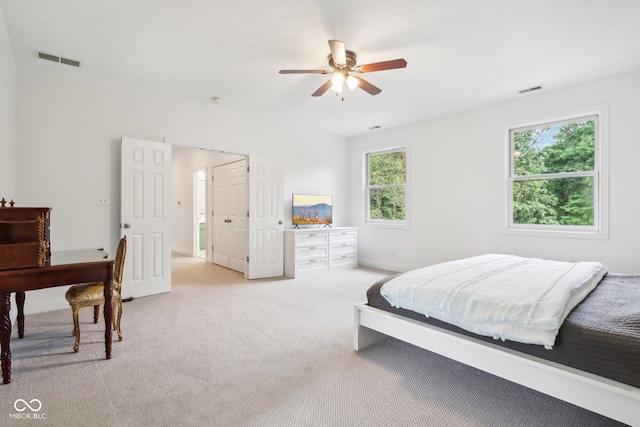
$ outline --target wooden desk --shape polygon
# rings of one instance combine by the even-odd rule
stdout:
[[[113,259],[107,259],[107,253],[101,250],[89,249],[81,250],[52,252],[49,264],[45,266],[39,267],[4,270],[0,270],[0,358],[2,370],[3,384],[10,383],[11,365],[10,336],[11,338],[10,297],[12,292],[16,292],[16,301],[18,308],[18,329],[20,338],[24,337],[24,314],[23,310],[25,295],[25,291],[89,282],[103,282],[105,301],[112,301]],[[111,328],[113,311],[111,304],[105,304],[104,310],[105,328],[105,350],[107,359],[111,359],[112,332]]]

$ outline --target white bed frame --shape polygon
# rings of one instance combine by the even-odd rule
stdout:
[[[495,375],[632,426],[640,426],[640,388],[628,385],[489,343],[449,331],[372,307],[364,303],[355,305],[355,329],[354,344],[356,352],[390,336]]]

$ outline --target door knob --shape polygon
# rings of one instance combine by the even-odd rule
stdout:
[[[278,224],[281,225],[283,224],[283,221],[278,221]]]
[[[127,229],[131,227],[132,226],[128,223],[125,223],[124,226],[124,228],[128,228]]]

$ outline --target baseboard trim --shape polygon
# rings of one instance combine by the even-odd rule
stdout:
[[[192,257],[193,256],[193,252],[191,250],[187,250],[183,248],[179,248],[174,246],[171,250],[176,253],[186,256]]]
[[[398,264],[393,264],[385,263],[374,260],[359,258],[358,261],[358,265],[360,266],[392,271],[395,272],[406,272],[412,269],[412,268]]]
[[[65,309],[70,309],[69,303],[64,299],[54,299],[41,301],[29,302],[28,294],[25,302],[24,311],[25,316],[26,315],[47,312]]]

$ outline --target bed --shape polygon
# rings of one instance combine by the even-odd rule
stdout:
[[[450,324],[404,308],[393,307],[381,294],[381,287],[399,275],[389,276],[372,285],[367,292],[367,302],[355,305],[355,349],[360,350],[390,336],[431,351],[630,425],[640,426],[640,275],[628,275],[608,273],[587,296],[572,309],[560,327],[552,350],[540,345],[528,344],[478,335]]]

